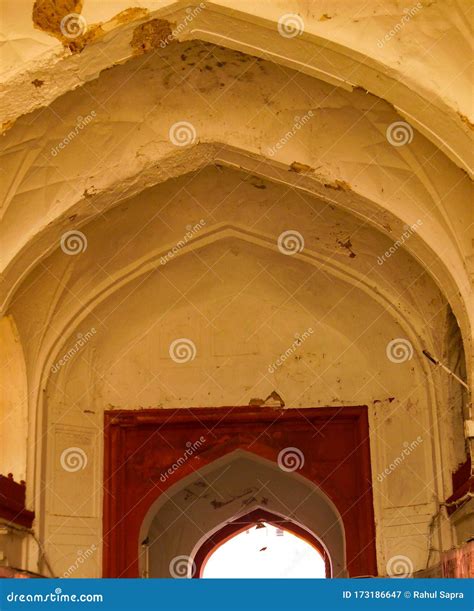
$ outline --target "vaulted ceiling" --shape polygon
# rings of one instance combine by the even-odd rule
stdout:
[[[470,94],[467,70],[461,69],[459,59],[468,53],[468,2],[357,2],[345,0],[311,3],[298,1],[189,3],[160,1],[141,4],[37,0],[29,11],[17,11],[15,2],[4,2],[3,84],[0,98],[3,120],[2,163],[1,256],[3,312],[13,312],[31,369],[54,361],[80,320],[98,308],[116,308],[128,288],[159,268],[159,260],[201,217],[205,225],[162,274],[173,274],[172,283],[213,266],[219,258],[240,257],[241,264],[256,271],[259,265],[281,270],[283,284],[315,267],[322,278],[312,289],[318,294],[346,294],[350,285],[372,303],[363,309],[369,319],[379,307],[423,345],[441,353],[446,312],[454,310],[471,363],[470,276],[472,272]],[[287,229],[303,235],[306,248],[294,258],[282,258],[277,239]],[[85,241],[80,258],[64,251],[64,236],[72,232]],[[341,312],[331,326],[347,337]],[[397,240],[402,246],[393,257],[383,257]],[[207,297],[213,292],[204,284],[195,289]],[[272,294],[270,285],[258,289]],[[178,260],[189,257],[185,268]]]

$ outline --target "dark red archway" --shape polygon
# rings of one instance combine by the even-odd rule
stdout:
[[[326,577],[331,577],[331,562],[326,550],[320,541],[309,531],[291,521],[266,510],[259,508],[225,525],[220,529],[211,535],[200,547],[194,556],[195,571],[194,578],[200,578],[206,563],[211,554],[220,546],[233,537],[259,522],[265,522],[284,529],[301,538],[317,550],[325,561]]]
[[[139,544],[141,527],[152,506],[163,493],[180,480],[239,448],[277,464],[279,452],[289,447],[298,447],[303,453],[306,461],[297,472],[319,487],[334,504],[342,518],[346,535],[346,567],[349,576],[377,575],[368,420],[366,406],[289,409],[247,407],[129,410],[105,412],[103,560],[103,577],[139,577]],[[207,441],[174,471],[189,443],[202,437]]]

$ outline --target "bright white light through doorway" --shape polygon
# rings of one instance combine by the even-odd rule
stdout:
[[[278,528],[265,522],[263,522],[237,534],[216,548],[209,556],[204,566],[201,577],[206,578],[324,578],[326,574],[324,559],[317,549],[301,538],[286,530]]]

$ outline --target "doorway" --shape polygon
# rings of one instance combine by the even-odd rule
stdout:
[[[371,483],[368,421],[366,407],[284,409],[253,407],[110,411],[105,415],[104,518],[104,577],[169,577],[182,572],[174,570],[175,564],[185,563],[185,576],[194,576],[193,559],[206,541],[231,522],[250,512],[261,509],[285,518],[317,535],[331,558],[331,577],[376,575],[375,536]]]
[[[331,576],[331,566],[328,554],[319,540],[307,530],[285,519],[262,510],[257,510],[230,523],[208,539],[198,551],[194,559],[196,569],[195,577],[205,578],[325,578]]]

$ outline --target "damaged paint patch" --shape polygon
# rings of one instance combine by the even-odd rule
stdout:
[[[469,128],[469,129],[473,130],[474,128],[474,124],[469,120],[467,116],[460,113],[458,113],[462,122],[466,124]]]
[[[132,21],[140,19],[144,17],[149,13],[148,9],[136,7],[131,7],[124,10],[117,14],[112,20],[119,24],[124,24]]]
[[[88,43],[105,34],[100,24],[89,26],[81,15],[82,8],[83,4],[83,0],[36,0],[33,7],[33,11],[32,15],[34,26],[38,29],[51,34],[61,41],[64,46],[70,49],[71,53],[80,53]]]
[[[73,53],[79,53],[90,43],[98,38],[102,37],[106,33],[102,28],[101,23],[96,25],[90,26],[85,34],[80,36],[73,40],[66,40],[62,39],[63,44],[69,48]]]
[[[211,506],[215,509],[219,509],[236,501],[242,499],[255,492],[258,492],[257,488],[252,487],[245,490],[240,494],[236,495],[231,495],[229,499],[223,501],[214,499],[210,502]],[[255,496],[252,496],[250,500],[252,501],[255,500]],[[244,501],[243,505],[249,504]]]
[[[136,27],[130,44],[136,55],[146,53],[158,48],[162,48],[168,44],[176,41],[173,34],[170,22],[162,19],[154,19]]]
[[[10,129],[15,124],[16,120],[17,119],[12,119],[2,123],[1,127],[1,131],[4,132]]]
[[[249,406],[254,406],[261,407],[259,406],[272,407],[276,407],[281,408],[285,407],[285,403],[281,396],[275,391],[273,391],[266,397],[265,401],[259,398],[251,398],[249,402]]]
[[[324,182],[323,186],[330,189],[340,191],[347,191],[351,190],[351,186],[346,181],[337,179],[333,182]],[[315,173],[318,168],[313,168],[309,165],[294,161],[289,167],[290,171],[298,173]]]
[[[357,86],[353,86],[353,92],[358,92],[362,93],[366,95],[371,95],[369,91],[365,88],[359,85],[355,85]],[[391,105],[394,110],[397,110],[392,106],[394,105]],[[386,103],[390,104],[389,102]]]
[[[324,187],[335,190],[342,191],[340,190],[346,191],[351,190],[351,186],[345,181],[336,179],[334,183],[326,183],[325,182]]]
[[[265,189],[267,188],[265,183],[258,177],[254,175],[249,175],[245,180],[254,187],[258,189]]]
[[[290,171],[291,171],[298,173],[311,172],[314,170],[308,165],[295,161],[291,163],[290,167]]]
[[[94,186],[93,184],[92,186],[85,189],[83,193],[83,197],[88,198],[93,196],[97,194],[98,192]]]
[[[346,241],[338,240],[337,243],[342,247],[348,250],[349,254],[349,257],[352,258],[356,257],[356,255],[353,251],[352,248],[352,244],[350,238],[346,238],[348,239]]]
[[[39,29],[52,34],[57,37],[61,36],[61,22],[67,16],[73,14],[80,14],[82,10],[83,0],[36,0],[33,6],[33,11],[32,15],[34,26]]]

